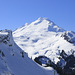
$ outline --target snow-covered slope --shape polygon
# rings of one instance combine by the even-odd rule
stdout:
[[[53,74],[53,72],[48,72],[50,71],[46,70],[43,68],[39,66],[33,61],[29,58],[28,58],[26,53],[19,48],[13,40],[12,33],[12,31],[10,30],[2,30],[4,31],[0,31],[0,75],[50,75],[50,73],[52,74],[51,75]]]
[[[63,29],[54,24],[53,22],[46,18],[38,18],[38,19],[30,24],[27,24],[27,23],[23,26],[19,28],[13,32],[14,39],[18,46],[23,49],[27,54],[28,52],[28,56],[33,59],[38,56],[40,55],[44,55],[50,58],[53,62],[57,63],[58,59],[58,57],[61,51],[64,50],[67,54],[71,54],[71,51],[74,50],[75,50],[75,48],[74,44],[69,42],[64,38],[64,33],[67,32]],[[73,40],[75,40],[75,36],[74,36],[75,34],[73,33],[74,34],[72,38],[72,35],[70,36],[71,35],[67,35],[68,37],[71,36],[69,37]]]

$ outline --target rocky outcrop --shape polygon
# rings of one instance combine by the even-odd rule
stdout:
[[[64,37],[64,39],[71,43],[75,43],[75,32],[71,31],[67,31],[65,32],[60,36]]]
[[[58,73],[61,75],[75,75],[75,59],[74,52],[70,55],[68,56],[63,49],[61,53],[60,52],[59,62],[58,60],[57,64],[53,63],[48,57],[44,56],[40,56],[35,58],[34,61],[43,66],[44,63],[45,66],[43,67],[48,67],[49,66],[54,68],[57,72]]]

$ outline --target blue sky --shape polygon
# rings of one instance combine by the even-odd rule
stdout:
[[[70,30],[75,31],[75,0],[0,0],[0,30],[5,29],[10,29],[14,30],[19,27],[25,24],[26,23],[30,23],[34,21],[38,18],[41,17],[45,17],[50,19],[51,20],[57,25],[62,28],[66,30]]]

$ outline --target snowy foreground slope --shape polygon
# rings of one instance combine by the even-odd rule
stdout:
[[[50,70],[52,71],[50,71],[39,66],[33,61],[29,58],[28,58],[26,53],[21,50],[15,43],[13,40],[12,33],[10,30],[2,30],[4,31],[0,31],[0,75],[53,75],[53,69]]]
[[[23,26],[19,28],[13,32],[14,39],[18,46],[23,49],[27,54],[28,52],[28,56],[33,59],[38,56],[43,55],[49,57],[54,63],[58,63],[56,62],[59,61],[58,57],[62,50],[64,50],[69,56],[72,52],[72,50],[75,50],[75,33],[71,31],[66,31],[63,29],[57,26],[51,21],[45,18],[38,18],[38,19],[30,24],[27,24],[27,23]]]

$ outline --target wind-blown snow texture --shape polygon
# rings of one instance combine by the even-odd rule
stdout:
[[[63,29],[54,24],[54,23],[46,18],[38,18],[38,19],[30,24],[25,24],[23,27],[19,28],[13,32],[14,39],[18,46],[20,46],[27,54],[28,52],[28,56],[33,59],[38,56],[40,55],[44,55],[50,58],[53,62],[57,63],[57,61],[59,61],[58,57],[62,50],[64,50],[69,56],[72,52],[71,53],[72,49],[75,50],[75,33],[71,31],[69,32],[70,31],[66,31]],[[66,32],[66,36],[64,36],[65,34]],[[72,41],[72,42],[69,41],[73,40]]]
[[[52,75],[53,73],[53,69],[50,71],[39,66],[33,61],[29,58],[28,58],[26,53],[19,48],[13,40],[12,33],[12,31],[8,30],[2,30],[4,31],[0,31],[0,75],[50,75],[51,74]]]

